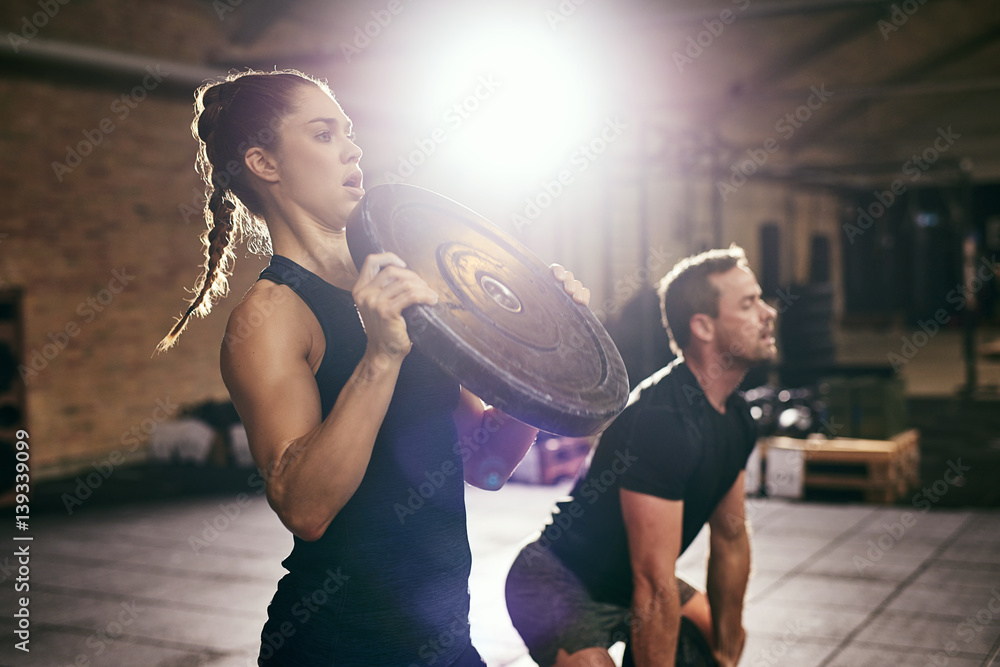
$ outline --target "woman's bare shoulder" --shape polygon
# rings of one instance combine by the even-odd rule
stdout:
[[[246,293],[230,314],[223,342],[223,356],[240,357],[245,354],[289,352],[297,356],[310,356],[309,352],[316,342],[316,330],[319,325],[308,306],[300,299],[290,287],[265,280],[258,280]]]

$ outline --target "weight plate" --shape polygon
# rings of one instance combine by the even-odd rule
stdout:
[[[402,312],[413,344],[477,396],[521,421],[553,434],[583,436],[600,432],[624,408],[628,395],[628,378],[620,354],[602,325],[588,308],[574,302],[544,264],[515,239],[469,209],[437,193],[411,185],[393,184],[371,187],[348,219],[346,233],[353,262],[360,268],[368,254],[390,251],[396,254],[441,296],[437,306],[413,305]]]

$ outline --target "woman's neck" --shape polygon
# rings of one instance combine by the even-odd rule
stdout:
[[[349,251],[344,230],[335,230],[325,229],[317,225],[301,225],[273,224],[268,222],[274,254],[286,257],[335,286],[350,291],[356,282],[358,275]]]

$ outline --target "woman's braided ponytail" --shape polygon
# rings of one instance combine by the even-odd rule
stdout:
[[[302,86],[316,85],[332,96],[326,83],[293,70],[271,72],[248,71],[229,75],[224,81],[204,84],[195,94],[195,113],[191,128],[199,147],[196,159],[196,169],[205,184],[206,202],[204,212],[207,228],[201,236],[205,251],[205,261],[194,290],[195,295],[186,310],[155,349],[162,352],[173,346],[192,316],[206,317],[216,301],[228,293],[228,279],[235,261],[234,246],[246,236],[251,252],[271,254],[270,238],[263,217],[263,206],[244,165],[244,156],[251,147],[277,148],[278,142],[278,127],[282,118],[292,110]]]

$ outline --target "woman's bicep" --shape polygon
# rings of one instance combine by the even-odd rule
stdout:
[[[250,449],[256,465],[268,476],[273,471],[290,443],[317,427],[321,421],[321,407],[318,386],[304,350],[290,322],[278,322],[281,318],[275,319],[246,336],[237,345],[223,344],[221,359],[222,375],[236,409],[247,432]]]

